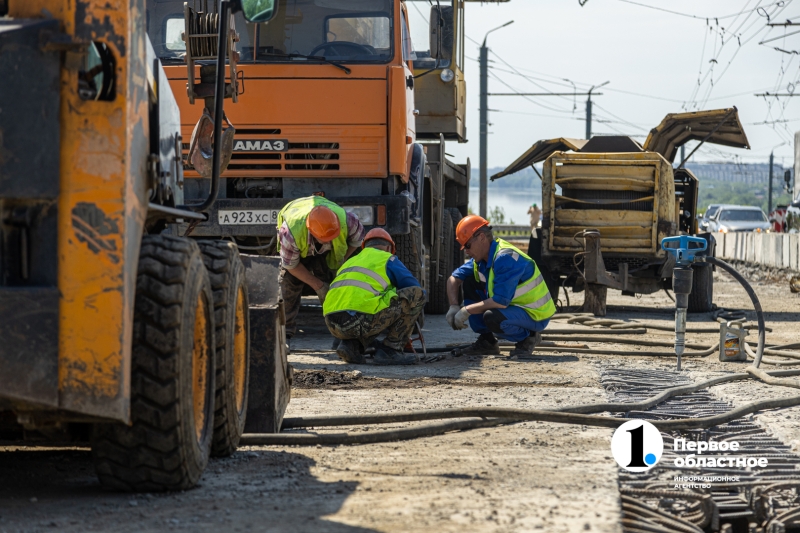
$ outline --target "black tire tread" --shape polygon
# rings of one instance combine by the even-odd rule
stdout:
[[[431,280],[427,303],[425,309],[426,314],[443,314],[447,312],[449,308],[449,303],[446,290],[447,280],[452,272],[453,244],[455,236],[452,219],[448,212],[444,212],[442,219],[442,229],[440,237],[440,260],[437,269],[439,273],[431,272]]]
[[[227,381],[232,378],[232,357],[227,353],[228,323],[229,318],[228,313],[235,313],[235,309],[228,310],[229,291],[238,289],[231,286],[235,278],[236,270],[240,270],[240,274],[244,280],[244,269],[237,247],[232,243],[224,241],[198,241],[205,265],[208,272],[214,297],[216,353],[216,379],[214,429],[211,455],[218,457],[229,456],[235,452],[243,431],[244,420],[238,420],[235,406],[231,406],[231,393],[228,389],[232,384]],[[245,380],[245,411],[246,413],[247,380]]]
[[[179,428],[181,423],[178,371],[181,338],[179,333],[182,296],[191,263],[199,253],[197,245],[191,240],[168,235],[144,236],[141,249],[135,302],[131,378],[131,426],[120,424],[97,424],[92,434],[92,448],[97,475],[105,486],[124,491],[148,491],[183,490],[195,485],[206,464],[199,465],[186,457],[182,448]]]
[[[396,255],[416,279],[424,286],[422,273],[423,269],[421,262],[418,256],[418,252],[414,247],[414,240],[411,233],[398,235],[393,236],[396,250]],[[410,229],[413,233],[414,228]]]
[[[691,313],[703,313],[712,311],[713,305],[713,268],[709,265],[702,265],[693,267],[692,291],[689,295],[687,312]]]

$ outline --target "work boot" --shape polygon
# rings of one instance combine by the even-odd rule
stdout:
[[[412,365],[417,363],[417,356],[413,353],[405,353],[380,343],[376,348],[376,351],[374,357],[374,363],[377,365]]]
[[[541,343],[542,337],[541,332],[535,332],[522,341],[515,344],[515,348],[510,353],[511,356],[530,356],[536,347]]]
[[[451,352],[454,357],[483,355],[500,355],[500,348],[497,340],[492,334],[481,334],[474,343],[464,348],[457,348],[451,351]]]
[[[365,364],[366,360],[362,348],[360,341],[353,339],[349,339],[345,340],[342,340],[338,345],[336,352],[340,359],[347,363],[354,364]]]

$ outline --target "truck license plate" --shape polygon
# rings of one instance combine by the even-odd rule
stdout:
[[[218,213],[218,225],[276,225],[278,217],[279,210],[275,209],[259,210],[220,210]]]

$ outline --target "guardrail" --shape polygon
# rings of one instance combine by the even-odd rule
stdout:
[[[518,236],[528,238],[531,233],[531,229],[529,225],[498,225],[492,224],[493,233],[497,236]]]
[[[714,233],[717,244],[716,255],[724,259],[745,261],[771,267],[784,268],[800,271],[800,234],[737,232],[728,233]]]

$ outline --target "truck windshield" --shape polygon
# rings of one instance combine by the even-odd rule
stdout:
[[[413,50],[416,57],[414,64],[415,69],[431,69],[437,67],[436,60],[431,57],[429,29],[431,8],[437,5],[436,0],[413,0],[405,2],[408,9],[410,31],[411,35]],[[450,68],[451,60],[439,60],[438,64],[438,68]],[[439,5],[442,7],[453,6],[453,0],[440,0]]]
[[[242,62],[308,62],[305,58],[287,57],[293,54],[324,57],[329,60],[353,63],[385,63],[392,59],[393,51],[393,0],[279,0],[276,16],[270,22],[258,25],[246,23],[240,12],[235,17],[235,25],[240,38],[237,47]],[[183,59],[185,48],[181,35],[184,30],[183,11],[183,0],[147,0],[147,30],[157,55],[163,59]]]

